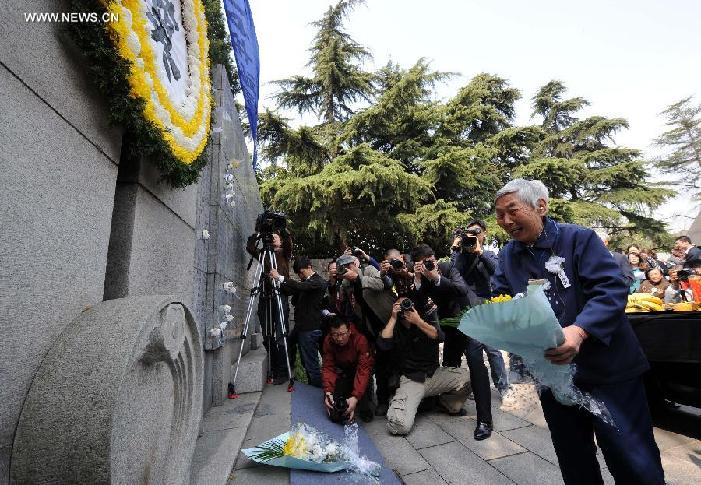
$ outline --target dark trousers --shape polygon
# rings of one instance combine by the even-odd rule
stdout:
[[[549,390],[542,391],[540,399],[545,417],[548,424],[564,481],[568,485],[581,485],[604,484],[596,455],[595,434],[608,468],[617,484],[664,485],[664,474],[661,464],[659,450],[653,436],[651,420],[642,379],[638,377],[631,380],[608,385],[588,386],[580,385],[581,389],[589,392],[606,405],[616,424],[616,429],[577,406],[566,406],[559,403]]]
[[[377,387],[376,394],[378,404],[389,404],[390,399],[395,390],[398,383],[393,388],[391,385],[392,374],[397,371],[394,359],[394,354],[392,350],[383,350],[376,348],[374,371]]]
[[[319,361],[319,348],[322,331],[318,328],[317,330],[296,332],[296,342],[299,348],[301,358],[303,366],[306,372],[309,384],[316,387],[321,387],[321,377]]]
[[[280,318],[278,309],[277,298],[273,297],[264,297],[262,294],[259,298],[258,313],[259,320],[263,336],[263,344],[270,357],[269,375],[273,377],[283,377],[288,375],[288,371],[286,357],[286,338]],[[282,304],[285,331],[289,331],[288,325],[289,319],[289,307],[287,295],[281,295],[280,299]],[[293,361],[290,368],[294,365]]]
[[[500,351],[491,347],[485,345],[485,347],[487,354],[492,380],[495,386],[500,393],[505,392],[508,388],[509,384],[504,360]]]
[[[444,326],[445,340],[443,350],[443,359],[442,366],[447,367],[460,367],[463,353],[465,354],[470,374],[470,382],[474,396],[478,421],[492,424],[491,405],[491,394],[489,380],[489,373],[484,362],[483,352],[487,351],[485,345],[465,335],[454,327]]]
[[[348,369],[344,369],[336,368],[337,377],[335,387],[333,394],[335,399],[338,397],[349,398],[353,390],[356,371],[356,368]],[[369,379],[367,387],[363,395],[356,405],[355,416],[373,416],[374,412],[371,398],[373,391],[372,379]]]

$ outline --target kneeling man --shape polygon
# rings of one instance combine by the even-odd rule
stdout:
[[[325,397],[324,402],[328,414],[332,421],[339,422],[353,421],[356,410],[363,421],[371,421],[374,413],[371,407],[371,392],[368,388],[374,362],[373,353],[365,336],[356,329],[353,325],[334,316],[329,321],[329,332],[324,339],[322,351],[322,385]]]
[[[467,398],[470,388],[467,369],[451,367],[439,367],[439,343],[444,340],[444,335],[438,323],[437,311],[426,312],[423,319],[407,298],[401,298],[394,304],[390,319],[378,338],[378,348],[385,350],[395,349],[400,371],[400,385],[390,403],[387,415],[387,429],[392,434],[405,435],[411,431],[420,402],[425,397],[438,395],[440,404],[451,414],[458,414]]]

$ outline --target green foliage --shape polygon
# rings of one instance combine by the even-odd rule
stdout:
[[[261,193],[265,204],[289,214],[298,251],[315,256],[326,256],[350,244],[374,250],[378,255],[391,246],[406,251],[419,242],[428,242],[441,257],[448,252],[452,230],[476,217],[487,220],[490,238],[504,243],[510,238],[497,224],[493,214],[495,192],[508,180],[518,177],[542,179],[551,192],[550,214],[555,220],[607,228],[614,240],[630,234],[651,239],[664,239],[663,224],[651,218],[650,213],[673,193],[647,182],[647,164],[636,150],[611,145],[615,134],[628,126],[625,119],[594,116],[579,120],[576,113],[589,103],[581,98],[565,98],[566,87],[556,80],[545,85],[532,100],[535,113],[543,119],[539,126],[514,126],[515,104],[521,94],[504,79],[489,73],[477,74],[446,101],[435,100],[435,86],[454,74],[434,71],[423,58],[407,69],[390,62],[371,75],[363,71],[361,63],[369,54],[342,29],[345,16],[356,2],[339,1],[315,25],[319,30],[311,50],[312,77],[295,76],[280,82],[279,107],[318,114],[319,124],[294,128],[273,111],[261,114],[260,141],[269,166],[261,173]],[[347,43],[347,48],[335,51],[327,47],[334,43]],[[336,77],[323,77],[335,66]],[[366,99],[366,106],[349,106]],[[373,90],[364,83],[371,78]]]
[[[671,150],[667,157],[659,161],[658,166],[663,172],[675,175],[677,185],[681,185],[697,191],[701,186],[701,104],[695,105],[692,97],[688,97],[670,106],[660,114],[666,118],[666,124],[670,129],[662,134],[656,141],[656,145]]]
[[[144,101],[131,95],[128,79],[131,66],[129,62],[120,57],[104,24],[100,23],[76,23],[68,25],[69,32],[73,40],[81,50],[87,62],[87,75],[104,96],[109,110],[110,122],[124,129],[122,151],[125,156],[131,158],[143,158],[156,164],[165,180],[173,187],[180,188],[194,183],[198,180],[201,169],[207,164],[207,147],[193,163],[185,165],[178,160],[162,137],[160,130],[143,116]],[[206,17],[209,25],[213,27],[208,29],[208,36],[210,43],[210,54],[213,62],[222,62],[226,67],[234,86],[238,86],[230,60],[225,62],[228,58],[227,49],[224,42],[227,38],[223,26],[222,13],[218,0],[204,0]],[[71,0],[71,12],[97,12],[99,16],[106,11],[102,2],[98,0]]]
[[[581,98],[562,99],[566,89],[560,81],[552,81],[540,89],[533,99],[534,114],[543,117],[544,139],[533,147],[531,160],[517,167],[513,172],[514,176],[543,180],[554,199],[551,204],[551,212],[563,220],[587,226],[604,228],[615,236],[619,232],[634,233],[639,237],[658,238],[665,233],[663,222],[655,220],[650,216],[653,210],[674,194],[674,192],[651,184],[646,180],[648,173],[648,163],[640,159],[640,151],[632,149],[608,146],[607,142],[613,142],[615,133],[629,126],[625,119],[594,116],[579,120],[574,114],[589,103]]]

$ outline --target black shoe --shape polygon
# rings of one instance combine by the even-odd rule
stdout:
[[[284,384],[288,382],[288,378],[286,377],[275,377],[272,382],[273,385],[279,385]]]
[[[375,416],[386,416],[388,411],[388,404],[386,403],[379,403],[376,408],[375,412]]]
[[[477,421],[477,426],[474,432],[474,439],[478,441],[486,439],[490,437],[492,433],[492,425],[488,423],[481,422]]]

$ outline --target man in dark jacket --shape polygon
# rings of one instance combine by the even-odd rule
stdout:
[[[470,289],[482,300],[491,298],[491,278],[495,272],[498,261],[496,254],[489,250],[484,249],[485,240],[487,235],[487,225],[482,219],[474,219],[465,228],[454,231],[454,238],[451,248],[451,262],[456,268]],[[489,362],[493,382],[505,402],[509,386],[504,360],[500,350],[484,346]]]
[[[437,264],[433,250],[427,244],[420,244],[411,253],[414,264],[414,285],[419,301],[428,297],[437,305],[439,317],[443,319],[458,316],[470,306],[470,300],[476,301],[476,295],[466,284],[456,268],[449,262]],[[466,336],[455,327],[446,325],[441,327],[445,335],[445,341],[443,349],[443,366],[460,368],[461,364],[461,356],[465,353],[477,410],[477,424],[473,439],[482,440],[490,437],[492,429],[491,398],[488,372],[484,362],[483,354],[486,350],[485,346],[479,342]]]
[[[274,269],[269,272],[270,277],[280,282],[282,291],[292,295],[292,300],[295,307],[295,326],[293,332],[295,341],[299,347],[303,365],[306,371],[310,385],[321,387],[321,382],[318,353],[321,336],[322,302],[327,286],[326,281],[317,273],[313,269],[310,259],[305,256],[300,256],[295,259],[293,266],[294,271],[298,274],[300,281],[296,281],[281,275]]]
[[[516,179],[496,193],[496,221],[513,239],[499,252],[499,266],[494,278],[494,294],[525,294],[529,279],[545,279],[549,283],[546,295],[554,312],[563,328],[564,340],[561,346],[545,351],[545,357],[556,365],[576,364],[575,384],[602,402],[613,417],[615,427],[577,406],[562,405],[547,388],[539,394],[565,484],[603,484],[602,477],[596,455],[596,443],[601,448],[608,468],[617,483],[626,483],[663,485],[664,480],[659,451],[653,436],[651,421],[641,375],[649,366],[624,312],[628,291],[618,267],[600,239],[592,230],[571,224],[560,224],[546,217],[548,206],[548,190],[542,182]]]
[[[466,368],[439,367],[439,343],[443,341],[444,335],[438,323],[437,312],[433,304],[419,313],[416,307],[402,309],[403,296],[394,305],[390,318],[377,341],[378,348],[385,350],[395,350],[398,358],[400,375],[399,387],[392,398],[387,415],[387,429],[392,434],[406,435],[411,431],[420,402],[424,397],[437,396],[444,409],[451,414],[458,414],[468,396],[470,386]]]
[[[687,236],[681,236],[676,239],[674,249],[685,255],[683,265],[685,269],[691,268],[693,263],[697,261],[701,261],[701,249],[692,244],[691,239]]]

